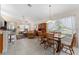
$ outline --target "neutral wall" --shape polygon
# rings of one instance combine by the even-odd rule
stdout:
[[[0,6],[0,28],[1,26],[1,4]]]
[[[4,20],[1,16],[1,3],[0,6],[0,27],[3,26],[4,26]]]

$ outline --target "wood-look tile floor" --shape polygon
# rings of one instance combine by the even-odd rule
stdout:
[[[38,39],[37,38],[31,39],[26,38],[22,39],[18,40],[17,39],[16,44],[10,45],[8,50],[8,54],[11,55],[53,55],[53,49],[52,48],[44,49],[44,48],[40,46],[40,43]],[[79,56],[79,49],[77,49],[75,51],[77,56],[78,54]],[[61,52],[61,55],[67,55],[65,53]]]

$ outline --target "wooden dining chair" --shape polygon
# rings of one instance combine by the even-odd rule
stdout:
[[[54,48],[53,49],[53,54],[56,54],[56,51],[60,50],[58,49],[59,47],[58,43],[59,45],[59,37],[61,33],[59,32],[51,32],[53,33],[49,33],[47,37],[48,47]]]
[[[42,34],[42,31],[38,31],[38,40],[42,41],[41,40]]]
[[[40,45],[43,45],[45,49],[48,47],[47,44],[47,38],[45,36],[46,33],[42,33],[42,31],[38,31],[38,38],[40,42]]]
[[[62,49],[67,49],[63,52],[70,54],[69,55],[75,54],[74,49],[73,51],[74,46],[75,48],[77,43],[76,40],[77,40],[76,33],[74,33],[72,37],[72,40],[70,45],[68,44],[62,43],[61,45]],[[66,51],[70,50],[69,51],[69,52]]]
[[[50,46],[51,48],[54,42],[54,37],[53,39],[54,35],[53,32],[51,35],[50,32],[47,36],[47,40],[49,48]]]

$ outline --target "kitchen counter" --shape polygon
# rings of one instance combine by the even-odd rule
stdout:
[[[3,50],[3,32],[4,31],[0,30],[0,54],[2,54]]]
[[[10,31],[2,30],[0,30],[0,54],[7,54],[9,43],[8,44],[9,39],[9,35],[7,35],[11,32]]]

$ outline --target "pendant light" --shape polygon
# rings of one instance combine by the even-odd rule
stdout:
[[[52,22],[52,17],[51,13],[52,9],[51,10],[52,6],[50,3],[48,7],[49,9],[49,17],[47,23]]]
[[[31,4],[27,4],[28,7],[32,7],[32,5]]]
[[[49,19],[51,20],[52,19],[51,12],[52,10],[51,9],[52,7],[50,3],[49,8]]]

